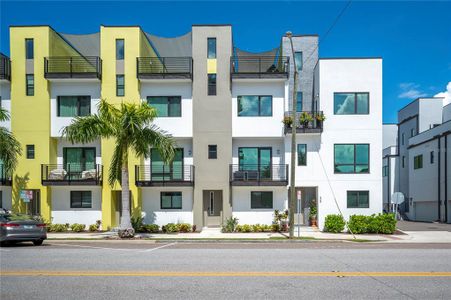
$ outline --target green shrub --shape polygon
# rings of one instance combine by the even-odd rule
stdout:
[[[263,232],[271,232],[272,230],[272,225],[262,225]]]
[[[343,231],[345,227],[345,222],[342,216],[341,215],[331,214],[332,215],[327,215],[325,219],[324,231],[326,232],[339,233]]]
[[[74,232],[81,232],[85,230],[86,226],[85,224],[81,224],[75,223],[71,225],[70,226],[71,230]]]
[[[145,224],[140,228],[144,231],[142,232],[151,233],[158,233],[159,231],[159,226],[156,224]]]
[[[242,226],[242,232],[246,232],[247,233],[252,232],[252,228],[253,229],[251,225],[245,224],[243,225]]]
[[[243,232],[242,225],[239,225],[239,224],[235,226],[235,232]]]
[[[376,215],[374,214],[370,216],[358,215],[352,215],[348,223],[348,229],[356,234],[370,233],[393,234],[396,229],[396,220],[394,214],[380,214]]]
[[[99,229],[97,224],[92,224],[90,225],[89,226],[89,231],[91,232],[95,232],[99,230],[97,229]]]
[[[271,231],[274,232],[279,232],[280,230],[280,225],[277,223],[273,223],[271,226]]]
[[[173,223],[169,223],[167,224],[162,227],[162,231],[165,233],[173,233],[178,232],[178,225]]]
[[[254,224],[253,226],[252,224],[252,231],[255,232],[263,232],[263,228],[262,225],[258,224]]]
[[[143,218],[140,216],[136,217],[131,217],[131,224],[135,232],[143,232]]]
[[[176,231],[183,233],[187,233],[191,231],[192,227],[190,224],[186,223],[179,223],[181,224],[177,224],[177,228],[178,230]]]
[[[229,217],[231,218],[227,218],[225,222],[225,225],[223,225],[221,231],[224,233],[228,233],[237,231],[236,228],[238,224],[238,218]]]
[[[348,227],[349,231],[355,234],[359,234],[368,233],[369,221],[368,216],[360,215],[351,215],[348,223]]]
[[[65,232],[69,229],[68,228],[67,224],[49,224],[47,228],[47,231],[50,232]]]

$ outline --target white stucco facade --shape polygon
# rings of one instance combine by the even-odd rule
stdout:
[[[0,104],[1,104],[1,108],[5,110],[11,115],[11,103],[10,88],[10,84],[8,81],[4,80],[0,80],[0,95],[1,99]],[[11,130],[11,121],[9,120],[7,121],[0,121],[0,126],[3,127],[8,128],[6,129]]]

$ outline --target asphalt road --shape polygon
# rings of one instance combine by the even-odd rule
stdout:
[[[287,243],[157,243],[150,241],[46,241],[45,246],[37,247],[28,245],[0,248],[1,286],[0,299],[200,299],[262,299],[271,298],[304,299],[451,299],[451,244],[396,244],[317,242]]]

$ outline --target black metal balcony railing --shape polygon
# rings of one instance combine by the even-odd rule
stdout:
[[[282,164],[273,164],[264,166],[260,165],[249,164],[243,165],[232,164],[229,171],[230,177],[230,181],[231,185],[240,186],[252,186],[256,185],[269,186],[284,186],[288,184],[288,165]]]
[[[137,57],[137,75],[139,79],[192,79],[193,68],[192,57]]]
[[[289,74],[289,57],[279,56],[236,56],[231,58],[231,74],[232,78],[288,78]]]
[[[69,164],[64,165],[50,164],[45,164],[41,165],[41,179],[42,185],[102,185],[102,180],[103,166],[99,164],[95,165],[83,164],[74,164]]]
[[[292,133],[293,126],[296,126],[296,133],[322,133],[324,120],[324,115],[322,111],[310,111],[296,112],[296,123],[292,118],[292,111],[287,111],[284,115],[284,121],[283,119],[284,126],[284,130],[285,134]]]
[[[6,186],[5,185],[11,186],[11,176],[9,176],[6,172],[3,164],[0,164],[0,185]]]
[[[45,78],[49,79],[68,78],[88,78],[101,79],[102,62],[100,57],[95,56],[75,57],[64,57],[61,56],[57,57],[48,57],[44,58],[44,74]]]
[[[9,58],[3,55],[0,55],[0,79],[3,80],[11,80],[11,63]]]
[[[194,186],[194,166],[190,165],[176,166],[168,167],[170,166],[159,166],[157,167],[149,165],[135,165],[135,182],[137,186],[145,187],[148,186]]]

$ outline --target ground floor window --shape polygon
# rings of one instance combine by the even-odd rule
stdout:
[[[251,209],[272,209],[273,207],[273,192],[266,192],[254,191],[252,192],[251,193]]]
[[[182,207],[182,192],[161,192],[160,195],[161,209],[181,209]]]
[[[73,208],[92,208],[92,192],[90,191],[71,191],[70,198],[70,207]]]
[[[369,191],[347,191],[347,208],[369,208]]]

